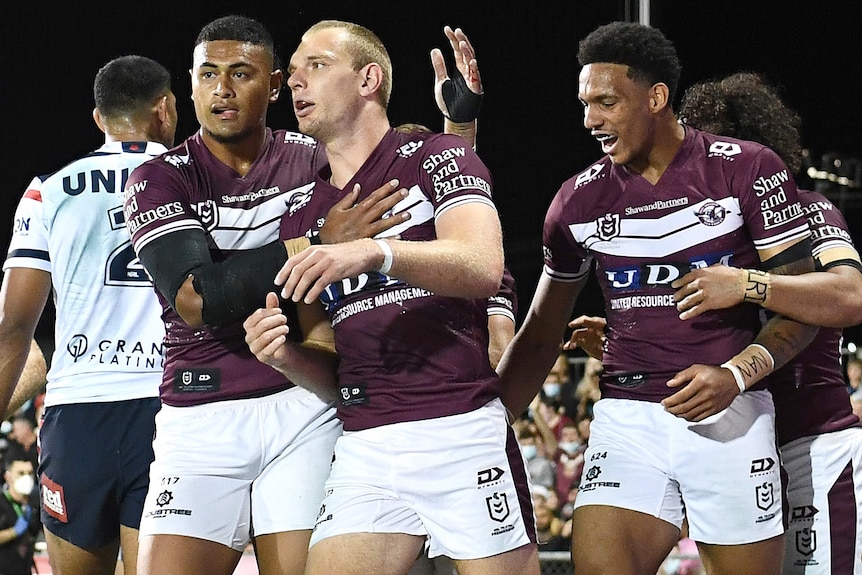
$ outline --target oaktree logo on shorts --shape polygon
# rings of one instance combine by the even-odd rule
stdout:
[[[165,490],[156,497],[156,503],[159,507],[163,507],[171,503],[174,497],[173,498],[172,492]]]
[[[509,516],[510,512],[508,501],[505,493],[495,492],[494,494],[486,498],[486,503],[489,513],[490,518],[495,521],[500,522],[504,521]]]
[[[598,478],[602,472],[599,466],[592,466],[588,471],[585,477],[588,481],[592,481]]]
[[[73,358],[74,363],[79,358],[85,354],[88,348],[88,338],[83,334],[75,334],[69,341],[66,346],[66,349]]]

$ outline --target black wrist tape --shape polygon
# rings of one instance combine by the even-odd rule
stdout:
[[[266,293],[278,290],[273,282],[275,276],[287,260],[287,253],[283,242],[278,241],[256,249],[236,253],[223,262],[216,264],[207,264],[194,269],[189,272],[193,277],[193,287],[203,300],[202,317],[207,325],[219,325],[231,321],[245,318],[256,309],[265,305]]]
[[[468,86],[460,71],[455,68],[453,75],[442,84],[442,94],[448,113],[448,119],[456,123],[465,123],[473,121],[478,117],[482,101],[482,95],[474,93]]]

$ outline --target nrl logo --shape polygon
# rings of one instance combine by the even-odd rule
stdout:
[[[608,241],[620,235],[620,220],[618,214],[607,214],[596,221],[597,233],[600,240],[604,241]]]
[[[409,142],[398,148],[397,155],[402,158],[407,158],[411,156],[423,145],[424,141],[419,140],[421,141]]]
[[[191,205],[192,210],[197,214],[204,228],[210,231],[216,227],[218,222],[218,210],[213,200],[209,199],[208,200]]]

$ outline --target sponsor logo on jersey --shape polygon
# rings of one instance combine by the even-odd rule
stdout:
[[[76,196],[87,190],[93,193],[97,193],[103,190],[108,193],[116,193],[124,188],[130,172],[129,168],[124,168],[121,170],[108,170],[104,171],[95,169],[88,172],[80,172],[74,175],[65,176],[62,180],[62,186],[64,193],[72,196]],[[117,184],[119,178],[119,187]]]
[[[495,521],[502,522],[506,520],[510,513],[509,505],[506,493],[496,492],[486,498],[486,503],[490,518]]]
[[[624,211],[626,215],[632,215],[648,211],[661,210],[689,205],[689,197],[683,197],[667,200],[658,200],[649,204],[635,207],[626,207]]]
[[[575,189],[597,178],[600,173],[605,169],[605,164],[595,164],[577,176],[574,185]]]
[[[218,391],[220,388],[220,369],[216,368],[183,368],[175,370],[173,381],[173,389],[175,393],[185,394],[188,393],[206,393]]]
[[[68,517],[66,509],[63,486],[53,480],[44,473],[42,473],[40,480],[43,508],[50,515],[63,523],[68,523]]]
[[[75,334],[69,341],[66,346],[66,350],[73,357],[73,362],[77,362],[77,359],[81,357],[86,353],[88,346],[88,340],[85,334]]]
[[[348,407],[365,403],[368,401],[367,390],[367,386],[364,384],[352,384],[354,385],[340,387],[340,392],[341,398],[340,402],[343,407]]]
[[[417,141],[409,142],[399,147],[396,153],[400,157],[405,159],[411,157],[415,152],[421,148],[425,141]]]
[[[92,351],[89,350],[89,337],[85,334],[74,334],[66,345],[66,349],[76,363],[81,358],[86,356],[86,362],[93,364],[122,366],[149,369],[157,369],[163,366],[163,359],[164,355],[163,342],[148,342],[120,339],[101,339],[93,347]]]
[[[128,209],[126,211],[127,226],[131,235],[133,234],[144,225],[158,221],[169,219],[177,216],[183,214],[183,204],[179,201],[175,201],[147,210],[138,213],[130,218],[132,211]]]
[[[764,473],[769,471],[773,469],[776,463],[774,459],[770,457],[765,458],[757,459],[751,462],[750,474],[753,476],[757,474]]]
[[[186,148],[186,154],[182,155],[174,153],[172,154],[166,154],[162,156],[163,160],[176,168],[179,168],[185,165],[189,164],[191,158],[189,153]]]
[[[776,188],[780,188],[791,179],[787,170],[782,170],[768,177],[761,176],[756,179],[752,185],[755,195],[759,198]]]
[[[729,159],[741,153],[742,151],[740,146],[736,143],[717,141],[711,144],[708,150],[708,157],[721,157]]]
[[[802,506],[794,507],[791,512],[790,520],[793,521],[808,520],[812,520],[819,511],[815,506],[811,505],[806,505]]]
[[[288,131],[285,134],[284,142],[302,145],[310,147],[316,147],[317,143],[314,139],[309,136],[300,133]]]
[[[645,263],[635,267],[610,268],[605,270],[605,278],[612,290],[628,290],[649,287],[667,286],[674,281],[692,270],[708,267],[715,264],[731,265],[732,252],[723,254],[708,254],[683,262],[651,263]]]
[[[223,204],[239,203],[244,202],[253,202],[259,199],[278,194],[280,193],[280,188],[277,186],[267,188],[263,188],[259,190],[236,196],[227,195],[223,195],[221,199]]]

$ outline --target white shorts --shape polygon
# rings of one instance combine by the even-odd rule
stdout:
[[[795,440],[784,446],[781,451],[784,466],[788,476],[788,488],[787,497],[790,514],[786,541],[784,575],[831,575],[835,573],[862,574],[862,428],[854,428]]]
[[[189,407],[163,406],[156,418],[155,460],[150,469],[150,484],[140,528],[140,535],[176,534],[214,541],[238,550],[244,549],[252,536],[312,528],[323,497],[323,485],[330,469],[334,444],[341,431],[334,408],[306,390],[297,387],[259,398],[224,401]]]
[[[344,434],[337,442],[332,472],[326,483],[326,495],[311,541],[312,546],[326,538],[349,533],[403,533],[427,537],[426,544],[430,557],[444,555],[454,559],[478,559],[502,553],[535,541],[535,526],[525,464],[501,402],[495,400],[474,411],[441,418],[399,423]]]
[[[779,459],[775,443],[774,410],[771,395],[766,391],[753,391],[738,395],[726,410],[697,423],[690,422],[666,412],[660,403],[604,398],[595,404],[588,448],[576,506],[605,505],[640,511],[681,527],[684,516],[688,517],[690,538],[707,544],[732,545],[761,541],[783,533],[782,490]]]

